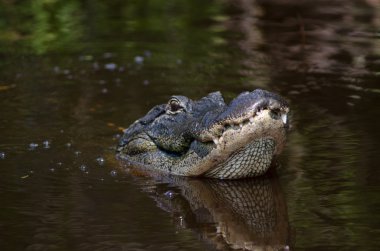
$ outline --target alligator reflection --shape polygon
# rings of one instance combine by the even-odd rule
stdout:
[[[180,177],[162,177],[159,184],[156,179],[153,186],[144,186],[146,191],[157,203],[160,208],[172,214],[178,227],[191,229],[198,233],[200,238],[204,240],[219,250],[243,249],[248,250],[283,250],[288,250],[291,243],[286,203],[276,175],[272,174],[267,176],[253,179],[237,180],[196,179]]]

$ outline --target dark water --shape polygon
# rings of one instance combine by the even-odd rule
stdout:
[[[223,250],[243,248],[283,248],[293,250],[378,250],[380,246],[380,171],[379,166],[380,130],[380,4],[377,0],[331,1],[197,1],[35,1],[0,1],[0,250]],[[293,129],[276,175],[246,181],[224,182],[141,177],[121,171],[113,150],[122,129],[147,112],[153,105],[165,102],[171,94],[183,94],[195,99],[219,89],[228,100],[243,91],[263,88],[280,93],[291,102]]]

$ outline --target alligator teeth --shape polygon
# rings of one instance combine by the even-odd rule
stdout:
[[[243,124],[239,124],[240,129],[243,128]]]
[[[249,120],[252,124],[254,122],[254,118],[252,117],[250,117]]]
[[[287,124],[287,114],[283,114],[282,113],[281,118],[284,124]]]
[[[215,143],[217,145],[219,142],[218,138],[213,138],[214,145]]]

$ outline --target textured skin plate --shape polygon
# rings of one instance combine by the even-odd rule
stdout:
[[[246,177],[253,177],[261,175],[265,173],[269,169],[275,149],[275,141],[270,138],[261,138],[254,141],[246,146],[241,150],[234,153],[224,162],[219,164],[213,169],[209,171],[204,175],[207,177],[217,178],[224,179],[236,179]],[[234,166],[239,166],[239,168],[234,168]]]

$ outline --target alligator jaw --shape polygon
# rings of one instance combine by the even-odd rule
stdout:
[[[285,108],[281,110],[274,113],[269,109],[261,110],[257,112],[249,112],[246,116],[233,120],[229,120],[221,122],[210,128],[208,132],[201,132],[204,134],[199,135],[197,140],[201,142],[208,142],[212,141],[216,146],[220,145],[221,140],[222,142],[223,136],[227,131],[232,130],[238,132],[242,132],[243,127],[251,127],[255,124],[258,117],[265,111],[267,111],[268,115],[272,117],[277,120],[281,119],[281,121],[283,124],[284,128],[288,128],[288,115],[289,109]]]
[[[246,150],[247,145],[251,145],[253,148],[258,146],[250,143],[254,142],[265,141],[264,143],[270,141],[275,142],[273,150],[270,155],[269,163],[267,163],[264,169],[260,167],[263,173],[269,168],[272,156],[279,154],[282,150],[284,146],[286,137],[287,127],[282,121],[281,116],[273,114],[272,111],[266,109],[259,112],[251,119],[244,120],[241,125],[235,125],[227,127],[221,135],[213,138],[214,148],[203,158],[193,165],[194,168],[190,168],[179,175],[192,176],[201,176],[205,175],[209,177],[224,178],[232,179],[237,178],[242,178],[238,175],[229,177],[213,176],[209,174],[213,168],[220,166],[239,168],[239,162],[233,163],[234,160],[229,157],[233,156],[237,156],[241,151]],[[252,157],[259,151],[263,151],[260,149],[251,149]],[[255,165],[250,168],[255,170]],[[252,173],[252,176],[257,176],[256,174]],[[244,177],[251,177],[249,176],[241,176]]]

